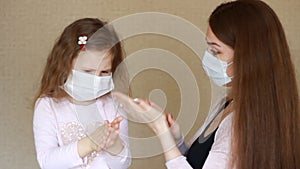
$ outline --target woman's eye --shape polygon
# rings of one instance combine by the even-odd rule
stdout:
[[[216,55],[220,54],[220,52],[213,49],[210,49],[211,54],[215,56],[218,56]]]

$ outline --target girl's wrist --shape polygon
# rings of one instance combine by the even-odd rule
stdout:
[[[82,158],[84,157],[93,151],[97,149],[97,145],[94,143],[92,141],[89,137],[86,137],[78,141],[78,144],[77,142],[79,156]]]
[[[116,140],[116,142],[110,147],[106,149],[107,152],[113,156],[115,156],[120,153],[121,153],[124,148],[125,147],[123,142],[120,138],[119,136]]]
[[[99,147],[96,143],[92,141],[92,139],[88,137],[88,142],[89,146],[92,151],[100,151],[101,149]]]

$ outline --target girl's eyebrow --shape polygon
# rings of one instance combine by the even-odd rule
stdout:
[[[94,71],[96,71],[96,69],[89,67],[82,67],[83,70]]]

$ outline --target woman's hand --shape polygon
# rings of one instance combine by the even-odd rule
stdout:
[[[171,114],[169,112],[167,115],[166,113],[166,117],[168,124],[168,125],[170,128],[170,130],[172,134],[177,145],[182,141],[183,137],[183,136],[180,130],[180,127],[176,121],[175,122]]]
[[[140,123],[145,123],[154,131],[156,135],[159,135],[167,130],[168,130],[168,126],[164,112],[162,111],[160,107],[153,103],[149,101],[145,101],[140,99],[133,99],[121,93],[114,92],[112,94],[114,98],[120,105],[128,114],[130,120]]]
[[[127,113],[129,117],[132,120],[136,122],[142,123],[146,123],[154,132],[158,137],[161,143],[164,153],[166,161],[168,161],[177,157],[181,155],[180,152],[176,146],[173,135],[170,131],[168,123],[166,118],[167,118],[165,114],[160,107],[153,103],[149,101],[145,101],[140,99],[132,99],[126,95],[125,95],[121,93],[113,92],[112,94],[114,98]],[[171,124],[175,124],[173,120],[169,119]]]

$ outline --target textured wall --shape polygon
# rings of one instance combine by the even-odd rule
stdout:
[[[33,140],[32,125],[32,114],[31,101],[39,85],[43,66],[47,56],[53,44],[65,26],[79,18],[88,17],[97,17],[110,21],[126,15],[141,12],[152,12],[150,11],[169,13],[184,18],[205,32],[209,14],[222,0],[192,0],[188,1],[174,0],[159,1],[143,0],[129,0],[125,1],[117,0],[112,1],[96,0],[61,0],[43,1],[25,0],[21,1],[13,0],[8,1],[0,0],[0,34],[3,41],[0,41],[0,119],[0,162],[1,168],[17,168],[30,169],[39,168],[36,160]],[[201,61],[183,44],[173,39],[155,35],[141,35],[126,39],[124,45],[128,55],[138,50],[149,48],[161,48],[172,52],[181,58],[195,74],[201,96],[200,113],[187,138],[191,136],[200,125],[209,107],[210,99],[210,86],[200,65]],[[150,70],[139,73],[132,82],[134,96],[147,97],[153,89],[160,88],[165,92],[168,102],[166,109],[176,115],[180,107],[180,94],[175,80],[166,73],[156,70]],[[268,4],[277,12],[284,26],[290,46],[297,74],[298,86],[300,86],[300,63],[299,55],[300,51],[300,21],[299,16],[300,0],[267,0]],[[145,159],[134,159],[131,168],[135,169],[142,168],[153,169],[164,168],[163,156],[160,155]],[[130,133],[137,136],[150,136],[151,132],[145,127],[130,123]]]

